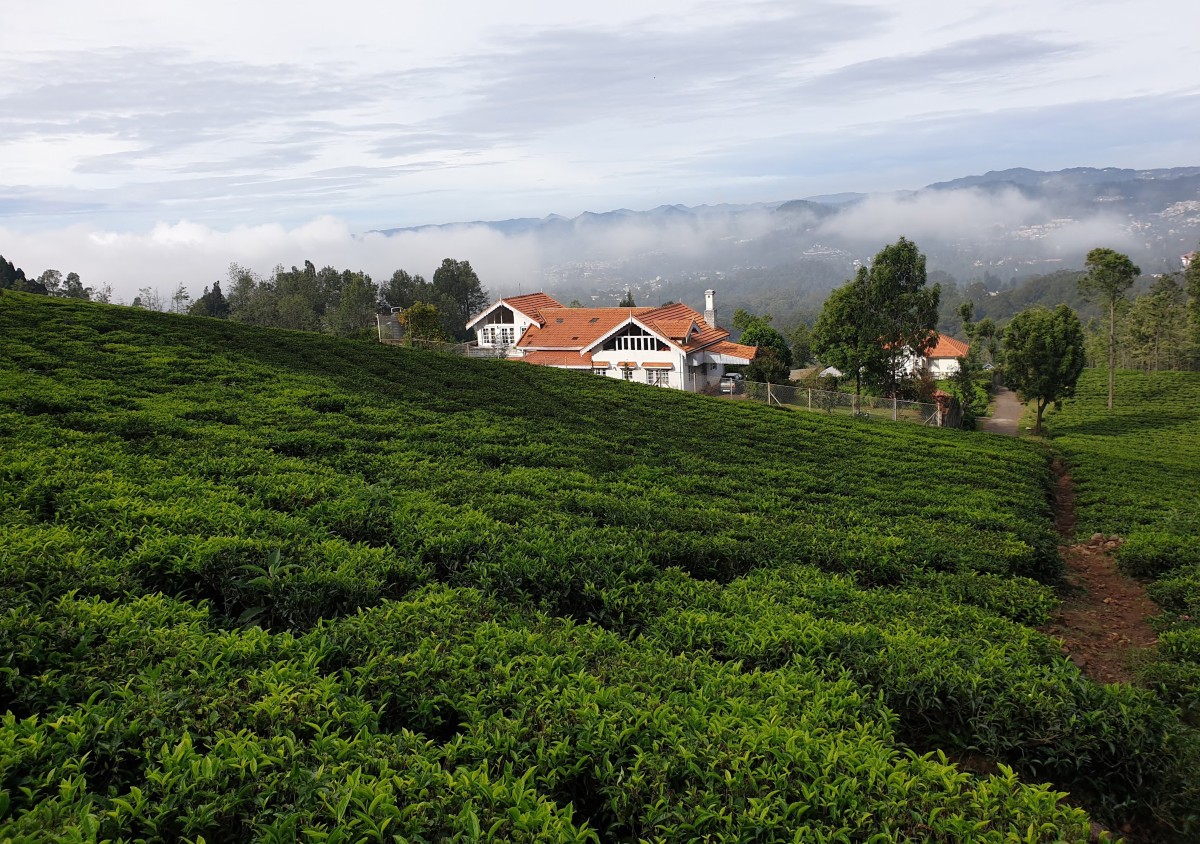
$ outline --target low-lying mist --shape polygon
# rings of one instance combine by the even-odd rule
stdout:
[[[1033,265],[1081,266],[1086,250],[1101,245],[1133,253],[1154,248],[1126,217],[1097,208],[1073,215],[1015,190],[958,189],[871,196],[840,208],[801,203],[687,208],[672,206],[647,211],[581,215],[573,220],[550,218],[513,234],[487,224],[462,224],[383,233],[356,233],[335,217],[322,217],[292,228],[270,223],[222,230],[186,221],[159,224],[144,232],[112,232],[81,226],[37,232],[0,229],[0,253],[35,277],[47,268],[78,272],[88,287],[112,286],[114,301],[129,301],[145,286],[169,295],[182,283],[194,297],[214,281],[225,279],[231,262],[264,274],[310,260],[316,265],[365,271],[381,283],[399,268],[429,276],[445,257],[469,260],[494,296],[542,288],[554,293],[640,282],[660,276],[661,286],[681,293],[703,284],[702,277],[719,271],[724,295],[737,297],[738,278],[773,267],[772,282],[785,294],[789,270],[817,260],[825,264],[820,283],[827,287],[852,274],[855,262],[866,262],[883,246],[905,235],[928,254],[930,270],[944,270],[964,282],[992,267]]]

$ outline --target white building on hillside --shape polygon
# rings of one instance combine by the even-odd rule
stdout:
[[[757,348],[728,342],[729,332],[715,326],[714,291],[706,291],[706,310],[704,315],[681,303],[652,307],[567,308],[543,292],[499,299],[467,323],[467,328],[476,332],[473,352],[492,352],[534,364],[588,371],[604,376],[696,392],[719,381],[727,365],[751,363]]]
[[[947,378],[957,373],[960,367],[957,358],[966,356],[969,351],[969,345],[947,335],[939,335],[935,343],[924,355],[912,361],[911,371],[914,376],[923,369],[927,369],[932,377],[936,379]]]

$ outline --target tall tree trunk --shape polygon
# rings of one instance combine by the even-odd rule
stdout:
[[[1109,349],[1109,381],[1108,402],[1107,406],[1110,411],[1113,407],[1113,401],[1115,370],[1115,299],[1110,301],[1110,326]]]

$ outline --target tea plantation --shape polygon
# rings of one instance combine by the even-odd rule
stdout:
[[[478,361],[209,320],[8,293],[0,294],[0,841],[1056,841],[1087,841],[1093,820],[1166,840],[1194,835],[1199,761],[1192,729],[1153,691],[1091,683],[1034,626],[1049,617],[1060,570],[1051,524],[1048,459],[1039,445],[982,435],[802,414],[508,362]]]
[[[1147,668],[1147,679],[1200,724],[1200,373],[1118,373],[1114,411],[1107,411],[1107,374],[1091,370],[1080,382],[1076,398],[1050,417],[1049,430],[1055,447],[1065,454],[1078,489],[1077,500],[1080,533],[1118,534],[1126,540],[1118,552],[1118,562],[1131,574],[1156,580],[1149,592],[1165,613],[1158,621],[1160,644],[1157,662]]]

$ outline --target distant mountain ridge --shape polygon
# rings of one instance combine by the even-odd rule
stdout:
[[[1200,167],[1146,169],[1075,167],[1056,171],[1040,171],[1027,168],[1012,168],[933,183],[914,191],[867,193],[850,192],[820,195],[790,201],[687,206],[681,204],[661,205],[643,212],[624,208],[600,212],[586,211],[572,218],[552,213],[544,217],[485,221],[479,220],[371,230],[384,235],[481,226],[506,234],[568,230],[628,223],[658,223],[725,216],[734,217],[749,213],[778,212],[789,215],[804,211],[824,218],[873,196],[919,196],[923,193],[973,189],[994,193],[1012,189],[1029,198],[1046,201],[1064,213],[1102,203],[1115,203],[1114,208],[1142,212],[1160,210],[1180,201],[1200,200]]]
[[[485,253],[468,254],[495,293],[544,289],[563,300],[613,306],[630,291],[637,302],[702,301],[703,291],[717,286],[728,307],[783,314],[816,308],[831,289],[850,277],[885,245],[904,235],[915,241],[927,257],[928,270],[940,280],[983,284],[990,293],[1018,285],[1031,276],[1082,269],[1087,251],[1100,245],[1127,253],[1147,274],[1180,269],[1180,257],[1200,245],[1200,167],[1149,169],[1075,167],[1057,171],[1011,168],[934,183],[919,189],[874,193],[835,193],[777,202],[688,206],[677,204],[642,210],[588,211],[571,218],[555,214],[543,217],[384,229],[387,236],[439,232],[450,250],[457,234],[481,227],[504,236]],[[508,260],[509,240],[521,259]]]

